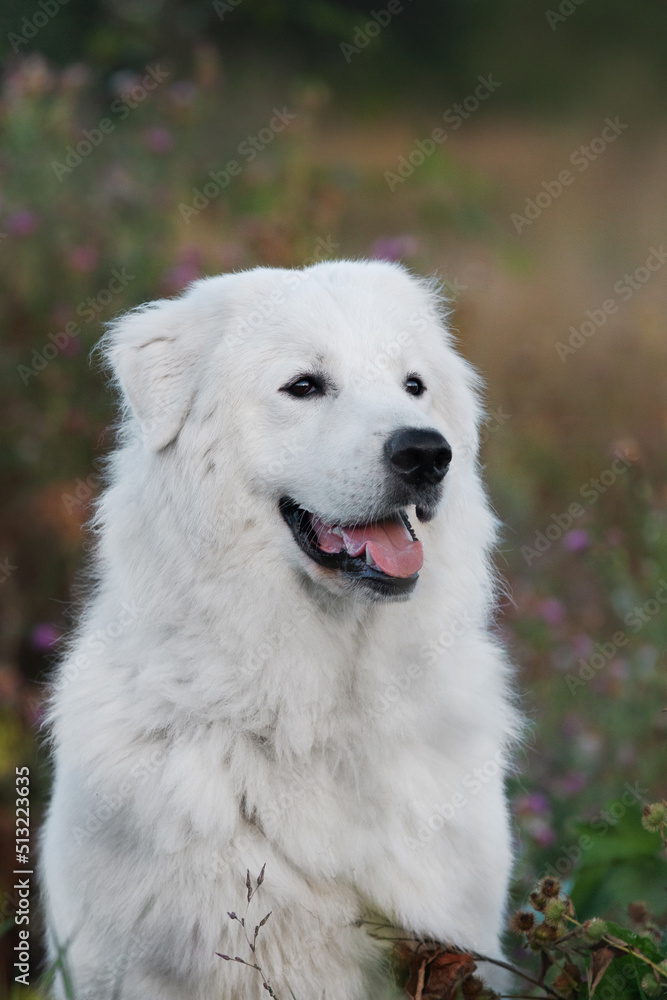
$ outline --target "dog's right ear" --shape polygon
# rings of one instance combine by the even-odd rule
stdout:
[[[202,335],[187,318],[179,300],[160,300],[141,307],[120,317],[111,324],[104,338],[103,347],[128,405],[139,421],[147,446],[151,451],[158,452],[175,439],[189,413],[195,393],[197,367],[201,357]]]

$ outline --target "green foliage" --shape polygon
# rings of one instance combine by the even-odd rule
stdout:
[[[604,1000],[644,1000],[648,996],[667,996],[667,942],[646,907],[634,911],[636,930],[598,917],[581,922],[573,904],[574,895],[581,894],[581,884],[586,882],[587,869],[583,865],[577,873],[572,896],[565,895],[559,883],[550,878],[544,879],[529,898],[536,916],[524,911],[515,915],[512,924],[514,932],[522,937],[524,949],[539,956],[539,964],[532,974],[540,991],[531,995],[542,997],[552,996],[570,1000],[588,1000],[594,996]],[[617,853],[627,860],[648,854],[660,864],[656,872],[664,893],[667,865],[664,859],[656,857],[656,846],[662,846],[654,837],[650,846],[641,836],[633,841],[631,827],[629,823],[624,834],[616,838],[619,843]],[[553,899],[545,899],[548,884],[550,895],[553,884],[557,893]],[[605,857],[611,859],[617,856],[608,846]],[[523,976],[524,969],[519,962],[518,974]]]
[[[577,831],[591,839],[591,848],[583,852],[583,860],[574,873],[571,897],[578,913],[586,918],[599,913],[623,915],[629,902],[640,900],[658,913],[665,909],[665,892],[667,888],[667,860],[658,854],[659,838],[644,830],[639,823],[640,810],[632,809],[617,824],[598,834],[583,824],[577,824]]]

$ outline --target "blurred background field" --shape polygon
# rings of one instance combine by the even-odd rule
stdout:
[[[0,295],[3,319],[1,388],[3,493],[0,526],[0,762],[2,838],[12,844],[14,767],[27,764],[33,773],[33,821],[37,824],[50,780],[38,734],[48,670],[69,623],[89,540],[82,529],[100,484],[100,459],[113,444],[114,402],[91,351],[111,316],[148,299],[175,294],[198,276],[263,264],[297,267],[323,257],[375,257],[401,260],[416,271],[442,276],[462,350],[485,375],[488,409],[482,454],[490,491],[504,528],[497,564],[509,587],[497,620],[518,665],[518,688],[532,723],[511,787],[519,855],[515,894],[519,902],[538,874],[554,869],[567,879],[582,915],[623,916],[628,903],[641,900],[664,914],[667,866],[657,853],[657,838],[640,829],[641,803],[666,796],[667,474],[667,253],[667,141],[663,97],[667,73],[667,9],[647,0],[629,7],[618,0],[567,0],[549,7],[530,0],[450,0],[373,6],[327,0],[225,0],[179,4],[171,0],[107,0],[103,3],[9,0],[4,6],[0,170]],[[2,920],[13,915],[11,856],[6,853]],[[216,183],[233,159],[241,170]]]

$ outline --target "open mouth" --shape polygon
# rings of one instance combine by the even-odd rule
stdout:
[[[363,524],[346,525],[326,524],[316,515],[304,509],[287,496],[279,501],[280,511],[302,551],[317,563],[329,569],[339,571],[349,578],[361,582],[383,596],[390,596],[409,593],[414,587],[423,563],[423,550],[404,511],[400,511],[384,519]]]

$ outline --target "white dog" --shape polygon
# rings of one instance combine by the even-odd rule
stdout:
[[[381,995],[382,948],[363,921],[370,912],[407,932],[498,957],[512,852],[502,774],[519,719],[508,695],[509,666],[488,626],[495,592],[489,556],[496,528],[478,476],[476,376],[453,349],[434,286],[387,262],[325,262],[300,271],[265,268],[198,281],[181,298],[149,304],[119,319],[105,340],[126,407],[121,438],[98,509],[97,587],[58,675],[51,711],[57,777],[42,846],[44,896],[52,947],[71,983],[56,994],[84,1000],[241,1000],[267,995],[258,972],[217,956],[219,952],[257,962],[282,1000],[360,1000]],[[244,914],[246,869],[256,876],[266,863],[266,877],[247,914],[250,930],[271,909],[253,957],[228,910]]]

